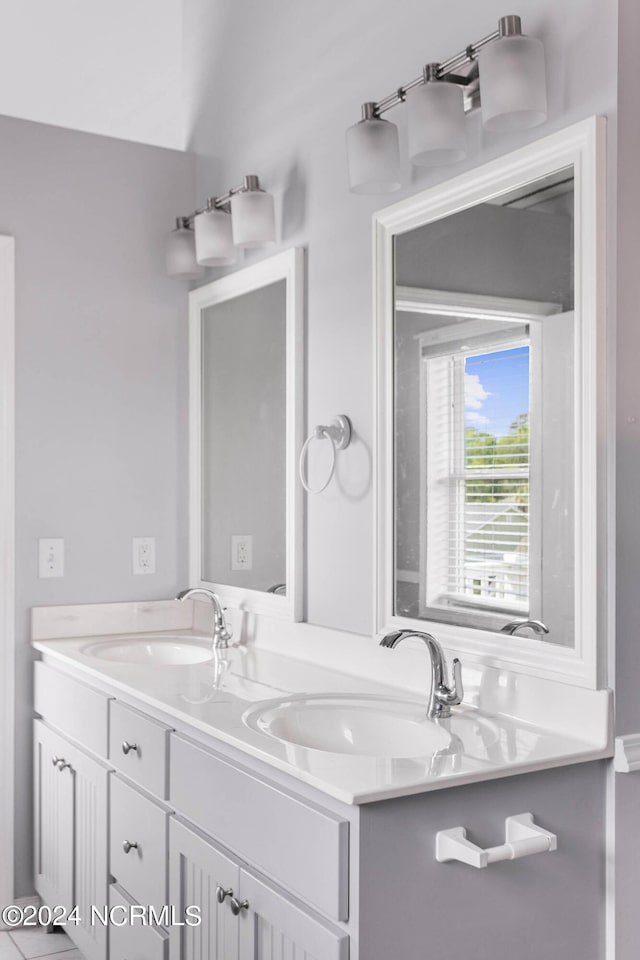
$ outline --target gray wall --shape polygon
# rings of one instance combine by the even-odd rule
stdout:
[[[281,281],[209,307],[202,314],[203,578],[208,581],[263,591],[286,580],[286,281]],[[252,536],[252,570],[232,570],[232,538],[235,534]]]
[[[356,434],[354,445],[339,458],[337,479],[323,495],[307,498],[307,612],[310,622],[366,634],[373,628],[373,537],[371,480],[373,427],[373,373],[371,215],[376,209],[594,113],[607,114],[610,121],[610,185],[615,185],[616,44],[616,0],[521,0],[519,7],[525,30],[543,39],[547,53],[550,119],[542,128],[505,137],[482,134],[478,115],[470,119],[470,157],[454,168],[410,172],[406,165],[402,190],[388,198],[350,195],[346,184],[345,129],[360,118],[360,103],[389,93],[418,73],[423,63],[450,55],[493,29],[504,10],[503,0],[463,1],[455,5],[404,0],[390,8],[384,0],[328,0],[302,3],[292,0],[221,0],[214,13],[208,0],[188,0],[186,21],[187,57],[194,89],[191,146],[198,154],[198,198],[234,183],[245,173],[256,171],[267,188],[276,192],[281,215],[280,246],[308,245],[307,423],[313,425],[344,411],[352,418]],[[393,113],[405,136],[403,108]],[[584,69],[589,62],[597,62],[597,70]]]
[[[573,307],[573,278],[572,217],[540,212],[533,208],[521,209],[486,203],[480,204],[401,235],[396,242],[396,282],[401,285],[418,286],[455,292],[543,301],[559,304],[566,310]]]
[[[17,579],[16,748],[17,766],[16,807],[17,895],[31,893],[31,653],[28,644],[28,610],[32,605],[165,598],[186,583],[186,401],[187,341],[185,285],[164,277],[163,241],[177,214],[193,207],[193,159],[186,154],[0,117],[0,232],[16,237],[16,489]],[[41,537],[65,538],[65,578],[38,580],[37,540]],[[157,575],[133,577],[131,537],[156,536]]]

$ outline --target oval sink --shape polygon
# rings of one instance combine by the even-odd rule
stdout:
[[[86,645],[81,651],[84,655],[112,662],[163,666],[190,665],[210,661],[213,656],[211,644],[178,637],[144,636],[137,635],[128,639],[98,641]]]
[[[243,719],[247,726],[286,743],[310,749],[340,754],[399,759],[429,756],[450,746],[452,738],[447,730],[426,718],[423,706],[383,698],[319,696],[315,697],[292,698],[254,708],[246,712]]]

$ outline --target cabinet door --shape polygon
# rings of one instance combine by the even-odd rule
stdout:
[[[40,721],[36,721],[34,728],[34,803],[35,825],[35,888],[47,906],[63,905],[69,912],[73,904],[74,895],[73,874],[74,852],[74,783],[71,768],[61,764],[70,762],[65,756],[67,741],[44,726]]]
[[[67,927],[67,932],[87,960],[105,960],[107,953],[107,929],[92,914],[92,906],[101,909],[108,904],[107,836],[108,830],[107,802],[109,773],[107,769],[79,749],[67,747],[74,783],[74,902],[78,907],[79,924]]]
[[[81,750],[37,720],[35,726],[35,887],[48,906],[63,905],[70,911],[77,905],[76,921],[66,925],[66,932],[88,960],[103,960],[106,956],[106,928],[92,916],[92,907],[103,908],[107,903],[107,770]]]
[[[240,960],[349,960],[349,938],[344,932],[304,909],[281,892],[277,892],[249,871],[242,868],[240,872],[239,900],[247,903],[238,919],[240,935]]]
[[[238,953],[238,918],[234,917],[229,905],[230,896],[237,894],[239,879],[239,866],[210,842],[172,816],[170,824],[169,885],[169,902],[175,908],[177,921],[184,922],[185,926],[172,925],[171,929],[170,960],[236,960]],[[190,926],[185,920],[185,909],[190,906],[199,908],[201,921],[198,926]],[[218,886],[230,892],[222,904],[218,903],[216,892]]]

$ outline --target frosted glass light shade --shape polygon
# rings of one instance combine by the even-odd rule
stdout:
[[[544,47],[538,39],[521,35],[503,36],[484,47],[479,55],[479,69],[482,115],[485,128],[493,132],[506,132],[530,128],[544,122],[547,117],[547,104]]]
[[[233,242],[237,247],[250,248],[273,243],[276,237],[275,223],[274,200],[272,194],[261,190],[250,190],[234,195],[231,200],[231,214]]]
[[[165,250],[166,271],[168,276],[187,279],[194,279],[203,275],[204,271],[196,259],[194,231],[185,227],[178,227],[167,235]]]
[[[351,191],[360,194],[376,194],[393,192],[401,187],[400,172],[400,159],[397,127],[388,121],[376,117],[364,119],[348,128],[346,132],[349,185]]]
[[[466,155],[466,139],[464,107],[462,90],[453,83],[435,80],[431,80],[409,92],[407,99],[409,156],[412,163],[423,166],[452,163],[463,159]]]
[[[194,219],[196,256],[198,263],[209,266],[224,266],[236,263],[237,253],[234,247],[232,234],[231,217],[228,213],[218,209],[202,212]]]

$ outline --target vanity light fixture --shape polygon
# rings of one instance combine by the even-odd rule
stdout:
[[[347,130],[347,148],[350,191],[362,194],[389,193],[401,187],[398,131],[396,126],[381,115],[406,100],[408,109],[409,160],[416,165],[438,165],[459,161],[466,156],[465,114],[481,105],[483,124],[491,132],[506,132],[533,127],[545,121],[547,112],[544,49],[540,40],[522,34],[521,17],[513,15],[500,18],[496,31],[469,45],[461,52],[440,63],[428,63],[421,75],[378,102],[367,102],[362,105],[362,119]]]
[[[167,236],[166,263],[167,275],[192,280],[202,275],[204,266],[227,266],[236,262],[238,248],[259,246],[275,242],[275,216],[273,195],[261,189],[257,175],[245,176],[242,184],[232,188],[221,196],[209,198],[205,206],[184,217],[178,217],[175,229]]]

